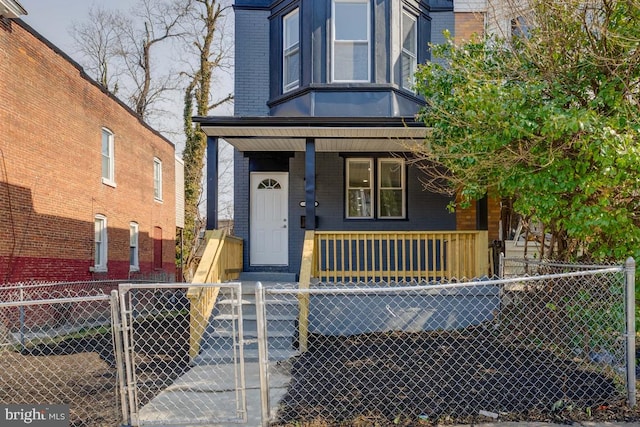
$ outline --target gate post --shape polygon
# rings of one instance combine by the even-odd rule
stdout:
[[[269,363],[268,356],[266,314],[265,305],[265,293],[262,283],[258,281],[255,288],[256,304],[257,330],[258,342],[259,364],[260,387],[261,405],[261,425],[265,427],[269,425],[270,414],[269,413],[270,404],[269,397]]]
[[[630,257],[626,260],[625,267],[625,281],[626,289],[625,293],[626,321],[626,342],[627,346],[626,351],[627,361],[626,365],[627,395],[629,407],[636,407],[636,384],[635,361],[635,336],[636,332],[635,327],[635,274],[636,264],[634,259]]]
[[[110,296],[112,335],[112,341],[114,353],[114,357],[117,371],[118,382],[122,415],[122,421],[121,425],[131,425],[131,421],[129,415],[129,407],[127,387],[124,371],[123,336],[123,330],[120,315],[119,299],[117,290],[112,290]]]

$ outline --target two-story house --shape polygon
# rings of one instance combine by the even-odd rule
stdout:
[[[34,280],[43,281],[69,281],[147,277],[175,279],[176,192],[176,162],[174,145],[142,121],[133,111],[90,78],[77,63],[18,18],[27,12],[15,0],[0,0],[0,143],[0,283]]]
[[[235,234],[244,240],[244,271],[299,272],[306,256],[311,262],[311,277],[341,281],[366,280],[435,280],[445,277],[468,277],[489,274],[488,242],[499,237],[500,203],[483,199],[468,209],[451,212],[446,208],[453,198],[425,190],[421,182],[422,173],[411,154],[411,145],[422,143],[428,131],[414,116],[425,103],[413,89],[413,75],[417,65],[430,59],[429,43],[444,43],[444,30],[463,38],[484,30],[484,2],[465,0],[236,0],[235,5],[235,115],[231,117],[195,117],[209,137],[208,172],[208,228],[216,228],[217,206],[216,184],[218,138],[223,138],[235,147],[234,171]]]

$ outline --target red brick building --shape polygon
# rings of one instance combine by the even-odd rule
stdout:
[[[174,145],[140,120],[136,114],[85,74],[79,65],[22,21],[5,11],[5,17],[0,17],[0,283],[30,280],[62,280],[121,279],[162,275],[171,279],[175,276],[176,182]]]

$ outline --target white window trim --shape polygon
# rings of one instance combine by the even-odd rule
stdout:
[[[346,161],[346,183],[345,206],[345,214],[347,219],[373,219],[375,210],[374,209],[375,202],[373,199],[375,191],[374,187],[373,176],[373,158],[347,158]],[[349,192],[351,188],[349,185],[350,181],[350,177],[349,175],[350,169],[349,164],[353,162],[369,162],[369,186],[368,188],[370,192],[370,214],[367,216],[349,216]]]
[[[403,74],[401,77],[401,86],[405,89],[415,93],[414,85],[415,83],[414,77],[417,67],[418,58],[417,60],[418,38],[418,17],[404,9],[402,12],[401,29],[401,61],[404,61],[405,54],[412,58],[411,69],[411,81],[409,87],[405,86],[406,83]],[[404,21],[404,16],[407,16],[414,21],[414,45],[416,48],[416,52],[412,52],[406,49],[404,45],[404,28],[402,28]],[[401,63],[401,74],[405,64]]]
[[[131,248],[135,248],[135,255],[134,264],[131,264],[131,255],[130,258],[130,271],[135,272],[140,271],[139,264],[139,224],[135,222],[130,222],[130,243],[129,247],[131,252]],[[132,242],[133,238],[136,240]]]
[[[405,163],[403,159],[395,158],[378,158],[377,165],[377,177],[376,194],[377,210],[376,208],[377,217],[381,219],[406,219],[406,190],[405,167]],[[402,194],[402,198],[401,202],[402,212],[400,216],[382,216],[381,211],[382,204],[381,191],[384,189],[401,190]],[[382,187],[382,180],[381,165],[383,162],[388,163],[396,163],[400,169],[401,173],[401,187]]]
[[[153,178],[153,182],[154,200],[161,202],[163,201],[163,182],[162,161],[158,158],[154,156]],[[156,177],[156,172],[158,172],[159,177]]]
[[[371,11],[370,0],[332,0],[332,10],[331,19],[332,23],[331,46],[331,81],[338,83],[367,82],[371,82]],[[362,43],[366,42],[367,46],[367,76],[366,80],[337,80],[335,77],[335,68],[336,64],[335,53],[336,49],[335,48],[336,44],[341,42],[358,43]],[[345,40],[337,41],[335,37],[336,33],[336,29],[335,24],[336,22],[335,3],[365,3],[367,6],[367,40]]]
[[[102,158],[105,156],[102,152],[102,138],[105,133],[108,134],[108,149],[109,155],[108,157],[109,161],[108,165],[109,171],[109,177],[102,176],[102,183],[109,186],[116,187],[115,176],[115,151],[114,134],[108,129],[103,127],[101,131],[101,161],[100,165],[101,171],[101,175],[103,174],[102,167]]]
[[[298,71],[298,78],[290,83],[286,83],[286,59],[291,56],[297,53],[300,58],[300,37],[299,33],[300,29],[300,21],[299,8],[297,8],[292,11],[283,17],[282,35],[283,37],[282,64],[282,82],[283,94],[299,87],[300,83],[300,74]],[[294,17],[294,15],[298,15],[298,42],[290,46],[286,46],[286,33],[287,21]]]
[[[99,272],[107,272],[108,254],[108,243],[107,224],[107,220],[106,216],[102,215],[96,215],[94,219],[94,271]],[[99,232],[100,238],[100,245],[102,250],[100,252],[100,259],[96,259],[97,254],[95,250],[96,241],[95,238]],[[100,223],[102,227],[99,231],[97,228],[98,223]]]

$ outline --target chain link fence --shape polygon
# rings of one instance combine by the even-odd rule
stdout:
[[[559,274],[576,271],[581,271],[607,268],[617,266],[613,263],[599,265],[593,264],[584,264],[565,262],[553,261],[542,259],[521,258],[505,257],[504,254],[499,254],[498,278],[507,278],[531,276],[550,274]]]
[[[114,426],[120,418],[116,397],[116,380],[111,325],[111,303],[108,291],[116,285],[112,282],[37,283],[33,282],[0,286],[0,403],[5,404],[69,404],[71,425]]]
[[[308,337],[294,337],[293,343],[306,341],[307,350],[296,357],[276,363],[289,369],[290,380],[276,412],[269,413],[269,399],[276,399],[267,374],[263,372],[267,405],[263,404],[263,413],[276,425],[294,425],[321,421],[327,424],[412,425],[442,421],[473,422],[485,417],[506,419],[557,419],[562,416],[585,420],[597,408],[617,402],[635,404],[635,376],[633,310],[633,303],[624,294],[633,291],[633,268],[611,267],[595,270],[582,270],[514,279],[432,284],[336,285],[320,283],[307,290],[271,288],[257,290],[258,304],[264,312],[265,327],[259,329],[265,358],[269,358],[270,325],[281,317],[281,306],[267,301],[292,295],[302,302],[301,324],[307,324]]]
[[[112,427],[120,424],[124,417],[119,393],[119,381],[112,323],[114,308],[118,307],[117,295],[111,295],[112,291],[117,290],[121,281],[99,281],[55,282],[26,282],[0,285],[0,404],[60,404],[69,405],[70,426],[81,426]]]
[[[536,419],[583,419],[604,406],[635,404],[634,265],[589,268],[566,265],[522,264],[512,263],[532,271],[528,276],[457,283],[424,283],[314,284],[309,290],[290,284],[252,290],[238,283],[190,285],[184,284],[88,282],[46,284],[32,283],[0,287],[0,404],[69,404],[72,426],[90,426],[240,423],[253,419],[247,408],[246,392],[260,392],[262,424],[282,425],[314,423],[321,425],[416,425],[440,422],[476,422],[486,417],[507,420]]]

